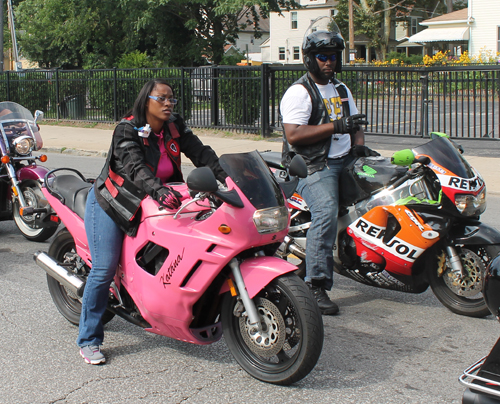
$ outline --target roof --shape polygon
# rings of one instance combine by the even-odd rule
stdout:
[[[419,25],[430,25],[447,23],[456,22],[463,22],[468,20],[468,7],[460,10],[449,13],[433,18],[422,21]]]
[[[408,42],[416,43],[439,42],[460,42],[469,40],[469,27],[430,27],[408,38]]]
[[[242,25],[246,25],[246,28],[239,30],[242,32],[253,32],[254,30],[255,23],[247,23],[248,19],[252,20],[252,16],[248,14],[250,11],[248,8],[244,14],[238,19],[238,26]],[[259,26],[259,31],[269,33],[270,31],[270,25],[269,18],[261,18],[259,11],[259,6],[256,5],[257,12],[259,13],[259,18],[258,22]]]

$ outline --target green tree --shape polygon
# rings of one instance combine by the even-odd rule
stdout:
[[[222,61],[224,45],[234,40],[242,26],[237,21],[244,16],[245,25],[257,22],[259,16],[267,16],[270,12],[297,7],[298,3],[294,0],[160,0],[153,1],[132,0],[22,0],[16,9],[19,30],[24,32],[19,41],[23,55],[45,67],[115,67],[123,55],[137,51],[146,55],[153,65],[174,66],[188,66],[205,64],[207,59],[216,64]]]
[[[40,67],[49,68],[57,67],[72,68],[95,67],[112,67],[122,54],[133,51],[139,42],[137,34],[133,28],[133,18],[130,13],[132,9],[139,10],[144,2],[133,0],[127,2],[128,8],[122,7],[119,2],[107,0],[103,1],[93,0],[23,0],[16,8],[16,21],[19,31],[24,33],[17,38],[22,54],[30,60],[39,63]]]

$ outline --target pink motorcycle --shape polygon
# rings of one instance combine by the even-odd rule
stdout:
[[[324,335],[321,314],[307,286],[294,272],[297,267],[273,255],[287,234],[290,220],[286,200],[297,186],[297,178],[280,187],[258,152],[225,155],[220,158],[220,164],[229,176],[221,190],[210,168],[197,168],[190,173],[186,183],[169,183],[185,196],[183,204],[176,212],[161,208],[152,198],[146,196],[141,205],[141,222],[136,237],[125,236],[120,264],[110,290],[110,300],[103,321],[107,322],[117,315],[151,332],[195,344],[210,344],[220,339],[223,333],[229,349],[242,368],[260,381],[283,385],[288,385],[304,378],[315,366],[321,353]],[[56,169],[47,174],[43,193],[65,226],[54,238],[47,253],[37,251],[34,261],[48,273],[49,291],[60,313],[73,324],[78,324],[85,281],[92,265],[83,222],[85,203],[90,183],[79,173],[80,179],[71,174],[55,175],[57,171],[70,169]],[[295,175],[305,176],[304,160],[296,160],[290,170]]]

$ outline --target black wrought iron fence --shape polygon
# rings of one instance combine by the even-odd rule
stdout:
[[[179,101],[177,109],[192,127],[203,127],[246,131],[267,136],[273,131],[281,129],[279,103],[286,89],[305,72],[302,66],[281,66],[264,65],[257,67],[218,66],[187,68],[82,70],[76,71],[52,70],[35,70],[0,73],[0,99],[16,101],[31,110],[39,109],[44,111],[47,118],[61,120],[79,120],[99,122],[116,122],[130,109],[142,85],[152,78],[165,78],[172,86]],[[422,68],[397,67],[346,66],[339,77],[350,88],[359,110],[367,115],[369,122],[366,131],[370,133],[420,136],[431,131],[443,131],[454,137],[478,138],[483,137],[500,138],[500,65],[485,66],[450,66]]]

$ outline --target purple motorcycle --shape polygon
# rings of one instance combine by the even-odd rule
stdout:
[[[36,160],[43,162],[48,158],[44,155],[33,156],[32,152],[42,149],[43,144],[37,122],[44,114],[40,111],[35,111],[35,119],[31,112],[22,106],[13,102],[0,102],[0,154],[1,158],[0,175],[0,221],[14,220],[21,233],[29,240],[41,242],[47,240],[56,232],[59,221],[58,217],[53,213],[42,192],[41,188],[45,175],[50,170],[36,164]]]

